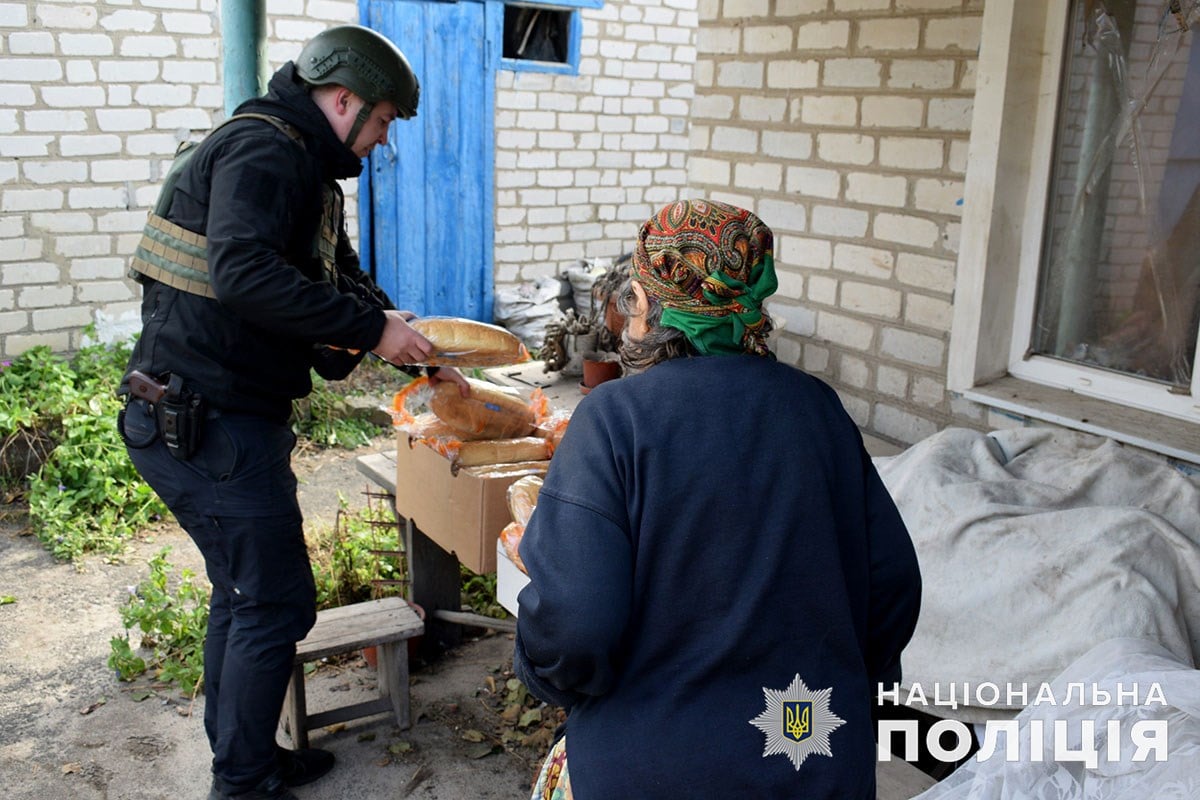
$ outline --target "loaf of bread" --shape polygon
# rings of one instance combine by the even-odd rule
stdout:
[[[438,418],[465,438],[476,439],[509,439],[533,435],[536,419],[533,411],[515,390],[510,391],[482,381],[469,380],[471,391],[469,398],[462,397],[456,384],[446,381],[434,386],[433,395],[429,402],[430,408]]]
[[[408,325],[428,339],[434,345],[434,350],[422,363],[431,366],[451,366],[468,368],[506,365],[530,360],[530,356],[519,338],[504,328],[463,318],[445,317],[427,317],[411,320]]]
[[[518,523],[522,526],[527,525],[537,503],[538,495],[543,482],[542,477],[532,476],[527,476],[519,479],[509,486],[507,490],[507,502],[514,522]]]
[[[550,456],[547,440],[536,437],[522,437],[520,438],[471,441],[462,442],[455,460],[457,466],[466,467],[488,464],[512,463],[526,461],[548,460]]]

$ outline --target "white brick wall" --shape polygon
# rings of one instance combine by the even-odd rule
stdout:
[[[180,141],[198,137],[223,117],[218,0],[113,0],[93,2],[0,1],[0,75],[21,75],[20,82],[0,83],[0,257],[7,275],[24,275],[30,290],[3,295],[0,355],[11,356],[36,343],[69,349],[79,346],[84,317],[136,328],[138,295],[134,284],[123,281],[123,261],[136,244],[147,207],[156,199],[161,179]],[[501,72],[497,80],[496,154],[496,278],[500,285],[558,272],[578,259],[616,256],[628,249],[639,225],[656,207],[685,193],[698,16],[696,0],[646,0],[581,11],[585,28],[580,76]],[[357,20],[357,3],[347,0],[267,0],[269,68],[295,56],[304,40],[331,24]],[[791,27],[781,25],[758,28],[751,38],[757,53],[785,52],[791,45]],[[779,188],[784,178],[779,161],[743,165],[747,180]],[[782,120],[786,106],[754,107],[753,97],[744,113],[766,120]],[[726,76],[735,85],[763,82],[754,64],[747,75],[732,67]],[[811,141],[773,139],[774,148],[811,149]],[[31,316],[32,303],[60,306],[63,313]],[[355,182],[348,183],[348,211],[356,210]],[[750,0],[745,6],[766,13],[767,0]],[[732,162],[713,163],[716,174],[731,172]]]
[[[500,71],[496,89],[496,278],[498,287],[560,272],[577,259],[613,258],[631,249],[639,225],[658,207],[685,194],[687,176],[683,168],[689,148],[688,124],[697,47],[697,0],[645,0],[641,2],[609,2],[603,8],[581,10],[584,34],[579,76]],[[735,167],[732,159],[711,160],[694,160],[689,167],[726,181]],[[780,164],[768,164],[765,173],[747,163],[747,181],[771,181]],[[730,65],[722,78],[735,87],[756,78]],[[777,31],[762,31],[756,45],[767,50],[778,47]],[[754,153],[756,141],[730,140],[730,152]],[[736,46],[723,33],[715,30],[712,47]],[[735,96],[729,95],[711,101],[731,113]],[[766,8],[766,0],[750,0],[742,6]]]
[[[162,175],[181,140],[197,137],[223,117],[218,0],[112,0],[97,2],[6,1],[0,3],[0,221],[0,356],[9,357],[41,343],[63,351],[77,348],[87,324],[109,320],[122,330],[136,329],[140,293],[125,277],[126,261],[138,239],[148,206],[156,199]],[[358,19],[355,2],[272,2],[268,3],[271,69],[295,55],[307,30]]]
[[[772,310],[788,322],[776,350],[781,358],[815,372],[833,384],[855,420],[880,436],[912,443],[953,420],[978,425],[985,417],[964,402],[953,406],[944,386],[958,230],[983,2],[976,0],[776,0],[751,19],[742,1],[710,0],[702,3],[688,179],[690,194],[747,202],[776,231],[778,266],[794,277],[783,282]],[[741,112],[750,102],[786,104],[787,114],[775,119],[753,118]],[[771,182],[770,163],[783,167],[783,182]]]
[[[630,249],[640,223],[659,205],[684,196],[709,196],[750,206],[775,228],[781,288],[770,307],[787,329],[775,339],[779,357],[821,375],[835,386],[856,422],[881,435],[907,443],[951,422],[987,426],[994,417],[945,391],[945,364],[983,0],[610,0],[600,9],[584,9],[581,70],[577,76],[500,71],[496,85],[495,274],[498,286],[556,273],[577,259],[614,257]],[[77,348],[87,322],[137,320],[138,292],[124,277],[125,262],[180,139],[195,138],[222,118],[219,0],[0,0],[0,77],[0,100],[0,356],[9,357],[39,343],[63,350]],[[350,0],[267,0],[270,68],[294,56],[304,40],[330,24],[357,20],[357,3]],[[354,183],[349,183],[349,210],[357,209]]]

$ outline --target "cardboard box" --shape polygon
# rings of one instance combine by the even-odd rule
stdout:
[[[417,528],[445,550],[454,554],[464,566],[476,573],[485,573],[497,570],[496,549],[500,532],[512,519],[507,502],[507,487],[524,475],[544,475],[550,462],[526,462],[522,464],[463,468],[454,473],[450,461],[419,441],[410,447],[407,434],[401,432],[397,443],[395,500],[397,512],[403,517],[411,519]]]

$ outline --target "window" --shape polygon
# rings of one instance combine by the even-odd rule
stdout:
[[[568,49],[573,12],[568,10],[510,4],[505,6],[504,17],[503,58],[566,64],[568,60]]]
[[[1166,13],[1160,0],[1108,2],[1113,11],[1085,19],[1087,3],[1075,2],[1068,43],[1061,93],[1044,247],[1030,347],[1032,353],[1158,382],[1181,394],[1190,393],[1196,355],[1200,278],[1200,47],[1193,46],[1181,13]]]
[[[600,8],[603,0],[562,0],[558,5],[527,3],[508,3],[504,4],[501,61],[502,68],[517,71],[534,71],[573,74],[578,72],[582,26],[578,7]]]
[[[1194,28],[1200,27],[1200,0],[988,0],[985,11],[965,202],[949,374],[949,387],[985,403],[1149,446],[1152,439],[1176,441],[1153,448],[1192,460],[1200,458],[1200,421],[1200,377],[1196,366],[1200,319],[1200,49]],[[1152,430],[1125,411],[1131,407],[1157,418]]]

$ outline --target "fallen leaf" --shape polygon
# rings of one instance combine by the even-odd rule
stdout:
[[[513,704],[506,707],[500,714],[502,721],[510,725],[515,724],[521,716],[522,707],[518,704]]]
[[[386,767],[392,763],[392,758],[385,756],[375,762],[376,766],[381,767]]]
[[[17,603],[17,598],[12,595],[4,595],[0,597],[0,606]]]
[[[86,715],[90,714],[107,703],[107,698],[102,698],[80,710],[80,715]]]
[[[131,698],[136,702],[141,702],[152,697],[156,696],[154,692],[146,690],[139,690],[141,691],[136,691],[131,694]]]
[[[540,723],[542,719],[541,708],[533,708],[525,711],[521,716],[517,724],[518,727],[526,727],[534,723]]]
[[[467,749],[466,757],[473,759],[479,759],[490,755],[493,751],[493,746],[489,743],[484,742],[475,745]]]
[[[392,742],[388,747],[388,751],[394,755],[397,755],[410,752],[413,750],[413,746],[411,742],[407,741]]]
[[[433,770],[426,764],[421,764],[407,783],[401,790],[400,797],[405,798],[409,797],[423,781],[433,774]]]
[[[461,738],[470,742],[481,742],[485,739],[483,733],[474,729],[467,729],[462,734]]]
[[[81,764],[74,762],[62,764],[61,770],[61,774],[65,775],[79,772],[81,768]]]
[[[496,682],[494,678],[490,675],[486,677],[485,682],[490,693],[495,694],[496,690]]]
[[[376,737],[376,734],[372,732],[366,733],[360,733],[357,737],[357,742],[363,742],[374,741]]]
[[[553,732],[547,728],[539,728],[529,734],[521,739],[521,744],[527,747],[548,748],[553,739]]]
[[[343,731],[346,727],[346,723],[338,723],[325,727],[324,730],[329,733],[335,733]]]

